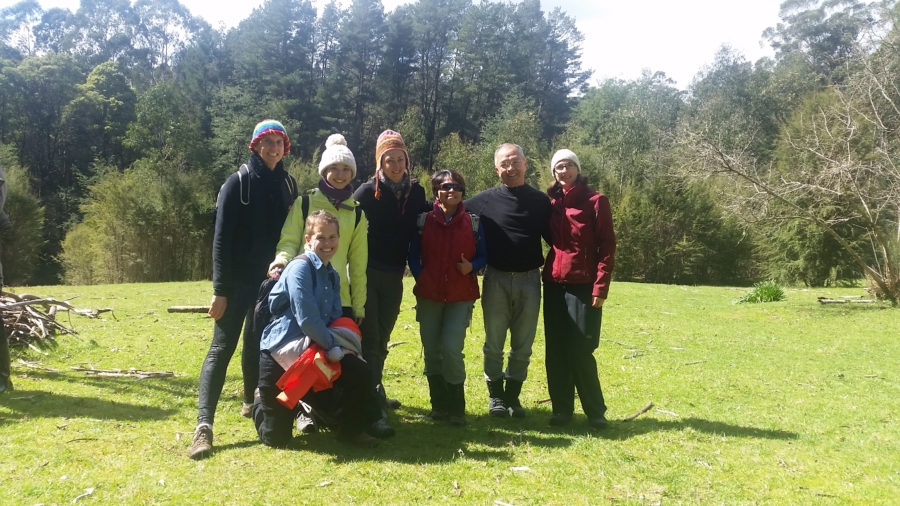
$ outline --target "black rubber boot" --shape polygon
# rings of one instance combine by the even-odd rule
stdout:
[[[432,409],[426,418],[434,421],[438,421],[447,418],[449,409],[448,400],[448,385],[445,381],[442,375],[438,374],[426,375],[428,382]]]
[[[448,394],[448,407],[449,415],[448,419],[451,424],[457,426],[466,426],[465,407],[465,394],[464,383],[456,384],[446,383],[446,390]]]
[[[4,326],[0,320],[0,393],[9,392],[13,390],[13,386],[11,380],[11,361],[6,330]]]
[[[503,379],[500,379],[487,382],[489,393],[489,414],[492,416],[502,418],[508,415],[507,409],[504,402],[505,397]]]
[[[510,379],[506,379],[505,398],[505,404],[513,417],[518,418],[524,418],[526,415],[526,411],[521,405],[519,398],[523,386],[523,382]]]

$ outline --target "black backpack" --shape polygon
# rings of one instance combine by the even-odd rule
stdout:
[[[240,189],[240,200],[243,205],[249,205],[250,201],[250,171],[247,164],[242,164],[237,171]],[[292,206],[298,196],[298,190],[297,183],[294,177],[286,173],[285,184],[282,190],[282,196],[283,202],[288,202],[288,209]],[[215,208],[212,219],[214,227],[222,194],[223,183],[217,194]],[[305,219],[306,213],[303,214]]]

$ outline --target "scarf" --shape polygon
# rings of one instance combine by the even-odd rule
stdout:
[[[380,182],[388,187],[394,194],[396,199],[400,201],[402,196],[406,194],[411,185],[408,173],[404,173],[403,177],[399,183],[395,183],[386,177],[382,171],[379,175]]]
[[[353,187],[351,183],[349,183],[342,189],[338,189],[329,184],[325,178],[321,178],[318,184],[318,188],[334,206],[337,210],[341,204],[353,195]]]

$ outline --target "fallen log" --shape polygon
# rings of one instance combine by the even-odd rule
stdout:
[[[167,312],[172,313],[206,313],[210,310],[210,306],[172,306],[167,308]]]
[[[114,369],[106,370],[71,366],[70,369],[79,372],[83,372],[90,375],[94,375],[104,377],[133,377],[138,379],[159,378],[175,377],[173,372],[167,372],[145,371],[134,369],[122,370],[124,369]]]
[[[873,303],[877,301],[868,299],[832,299],[824,297],[818,297],[817,301],[821,304],[836,304],[859,303]]]

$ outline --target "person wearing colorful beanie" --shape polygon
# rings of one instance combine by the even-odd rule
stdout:
[[[237,347],[242,328],[246,331],[242,355],[242,368],[244,379],[244,400],[241,415],[249,416],[259,372],[259,343],[248,337],[252,332],[250,322],[260,283],[266,279],[268,266],[280,236],[280,231],[296,196],[297,182],[284,170],[282,158],[289,153],[290,141],[284,126],[278,121],[267,119],[255,126],[249,147],[251,154],[249,160],[223,183],[217,200],[213,252],[213,296],[208,314],[214,319],[213,340],[200,372],[198,422],[189,452],[189,458],[200,459],[210,456],[212,449],[215,411],[224,385],[228,365]]]
[[[378,136],[375,151],[376,173],[353,194],[365,212],[369,222],[368,244],[369,254],[367,270],[368,286],[367,290],[366,317],[361,326],[363,337],[363,355],[372,368],[376,386],[385,406],[394,409],[400,406],[400,402],[386,397],[383,382],[383,371],[391,335],[399,314],[403,291],[403,277],[406,269],[407,255],[411,238],[416,232],[416,216],[431,209],[426,199],[424,188],[410,176],[410,159],[402,135],[392,130],[386,130]]]

